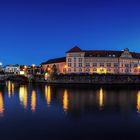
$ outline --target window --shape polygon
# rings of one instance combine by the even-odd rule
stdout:
[[[79,63],[79,67],[82,67],[82,63]]]
[[[76,68],[74,68],[74,72],[76,72]]]
[[[94,67],[93,72],[96,72],[98,70],[95,68]]]
[[[107,69],[108,72],[111,72],[111,69]]]
[[[129,67],[129,64],[125,64],[125,67]]]
[[[82,69],[80,67],[79,72],[82,72]]]
[[[111,67],[111,63],[107,63],[107,67]]]
[[[114,67],[118,67],[118,64],[116,63],[114,63]]]
[[[71,69],[69,67],[68,72],[71,72]]]
[[[86,63],[86,67],[90,67],[90,64],[88,63]]]
[[[90,70],[91,69],[86,69],[86,72],[89,72]]]
[[[97,67],[97,63],[93,63],[93,67]]]
[[[76,62],[76,58],[74,58],[74,62]]]
[[[134,64],[134,67],[138,67],[138,64]]]
[[[71,58],[68,58],[68,62],[71,62]]]
[[[74,67],[76,67],[76,63],[74,63]]]
[[[79,62],[82,62],[82,58],[79,58]]]
[[[71,67],[71,63],[68,63],[68,67]]]
[[[100,63],[100,67],[104,67],[104,63]]]

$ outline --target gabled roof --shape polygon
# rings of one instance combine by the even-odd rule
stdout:
[[[83,51],[77,46],[74,47],[67,52],[68,53],[81,52]]]
[[[41,65],[45,64],[49,64],[56,63],[66,62],[66,57],[61,57],[59,58],[51,59],[45,62],[41,63]]]

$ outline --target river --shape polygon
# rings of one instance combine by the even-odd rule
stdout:
[[[136,139],[140,139],[139,130],[140,132],[140,86],[87,86],[63,86],[61,85],[53,86],[42,84],[37,84],[21,85],[15,84],[9,81],[5,86],[0,86],[0,140],[13,140],[17,139],[22,140],[22,139],[31,140],[44,140],[63,139],[67,140],[72,139],[86,139],[84,140],[92,139],[96,140],[113,139],[124,139],[130,139],[134,140]]]

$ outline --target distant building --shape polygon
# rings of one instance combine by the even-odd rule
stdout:
[[[102,50],[83,50],[80,48],[76,46],[67,52],[66,53],[66,57],[55,59],[50,60],[45,63],[42,63],[42,66],[44,70],[55,65],[57,66],[58,72],[59,73],[86,73],[93,74],[91,73],[106,74],[136,74],[140,74],[140,53],[132,52],[130,52],[127,48],[122,51]]]
[[[44,62],[41,64],[43,69],[45,72],[50,71],[52,70],[53,66],[56,66],[57,72],[58,73],[66,73],[66,57],[60,57],[62,58],[51,59],[45,62]]]
[[[5,66],[3,70],[4,70],[5,73],[18,74],[20,73],[20,67],[17,65],[8,65],[6,66]]]

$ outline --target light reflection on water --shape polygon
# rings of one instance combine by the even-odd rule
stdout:
[[[24,85],[23,87],[23,85],[19,87],[19,98],[20,102],[24,107],[26,110],[28,103],[28,95],[27,86]]]
[[[137,96],[137,112],[140,113],[140,91],[138,91]]]
[[[31,108],[32,112],[35,112],[36,108],[37,100],[36,96],[36,92],[37,91],[33,90],[31,96]]]
[[[4,114],[4,102],[2,94],[2,92],[0,92],[0,116],[3,116]]]
[[[45,89],[45,95],[46,101],[48,105],[49,107],[51,103],[51,90],[50,86],[47,86],[46,84]]]
[[[46,102],[49,108],[50,107],[53,99],[54,100],[58,100],[60,101],[57,103],[62,103],[62,107],[64,112],[68,112],[70,109],[70,111],[74,109],[80,108],[82,111],[82,107],[85,108],[85,106],[90,106],[94,108],[98,108],[101,111],[105,109],[109,106],[119,106],[120,109],[124,109],[124,105],[127,109],[127,107],[132,105],[132,107],[134,103],[136,108],[135,108],[138,113],[140,113],[140,91],[138,90],[132,89],[131,93],[127,93],[128,91],[123,90],[118,92],[118,90],[107,90],[104,88],[100,87],[97,89],[79,89],[79,91],[76,89],[68,88],[61,88],[57,87],[56,89],[55,88],[48,85],[41,85],[44,87],[44,91],[39,91],[39,95],[40,93],[46,101]],[[37,94],[36,89],[32,89],[32,85],[30,88],[28,85],[24,85],[16,86],[13,82],[9,81],[7,83],[7,96],[5,90],[4,93],[0,92],[0,114],[4,114],[4,99],[3,95],[9,97],[9,101],[11,96],[14,96],[16,90],[16,94],[15,96],[19,96],[19,100],[24,109],[30,108],[31,112],[35,112],[37,107],[37,100],[39,102],[43,101],[37,99]],[[53,91],[56,90],[57,93],[55,96],[57,96],[56,99],[54,98],[54,94]]]
[[[36,138],[36,135],[42,136],[46,136],[46,133],[50,131],[51,135],[55,133],[54,137],[59,139],[59,136],[67,135],[71,136],[73,134],[72,136],[85,134],[87,136],[94,136],[103,129],[102,133],[106,134],[106,131],[109,131],[109,138],[111,130],[111,134],[118,132],[120,129],[120,134],[123,130],[132,131],[132,125],[135,131],[140,129],[140,119],[139,115],[140,111],[140,87],[130,87],[126,86],[122,87],[99,86],[95,87],[78,87],[52,86],[43,84],[35,85],[30,84],[28,85],[23,85],[15,84],[9,81],[6,86],[0,87],[0,123],[3,123],[4,126],[0,125],[0,132],[6,127],[6,133],[11,133],[10,125],[14,123],[14,129],[19,132],[13,136],[17,137],[17,135],[22,136],[26,134]],[[97,135],[96,139],[99,137]]]
[[[65,112],[67,112],[69,103],[68,94],[68,93],[67,89],[64,90],[63,101],[63,108]]]

